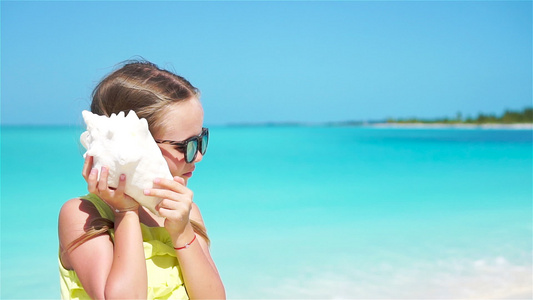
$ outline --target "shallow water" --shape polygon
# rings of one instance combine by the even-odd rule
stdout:
[[[532,130],[432,129],[384,129],[357,127],[216,127],[211,129],[211,139],[208,152],[188,185],[195,193],[195,200],[201,208],[213,244],[211,250],[225,284],[229,298],[496,298],[532,297]],[[57,263],[57,214],[63,202],[86,192],[81,172],[82,160],[78,140],[81,129],[64,127],[44,128],[8,128],[2,127],[1,185],[2,265],[1,298],[59,298]]]

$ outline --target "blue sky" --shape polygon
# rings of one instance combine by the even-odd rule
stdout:
[[[98,81],[121,61],[140,56],[185,77],[201,90],[208,125],[249,122],[320,122],[358,120],[377,120],[389,117],[454,117],[459,110],[465,116],[476,116],[479,112],[499,114],[506,109],[521,109],[532,104],[532,1],[417,1],[371,2],[365,1],[321,2],[289,1],[267,2],[105,2],[21,2],[1,1],[1,124],[54,124],[76,125],[81,123],[81,111],[89,106],[91,91]]]

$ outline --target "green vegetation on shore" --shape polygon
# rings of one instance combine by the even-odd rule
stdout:
[[[506,110],[500,117],[493,114],[485,114],[481,113],[475,118],[467,117],[465,119],[459,111],[454,118],[440,118],[430,119],[408,118],[403,119],[401,118],[396,119],[392,118],[377,120],[371,120],[363,121],[357,120],[336,122],[316,123],[285,122],[231,123],[225,125],[235,127],[253,127],[257,126],[278,127],[313,126],[328,126],[332,127],[337,126],[363,126],[386,123],[393,124],[434,124],[457,125],[463,124],[477,126],[475,125],[494,124],[524,124],[533,125],[533,107],[528,107],[520,111]]]
[[[533,123],[533,109],[531,106],[520,111],[516,111],[506,110],[500,117],[493,114],[485,114],[481,113],[475,118],[467,117],[465,119],[459,111],[455,118],[451,118],[423,119],[414,118],[398,119],[388,118],[386,123],[425,123],[430,124],[434,123],[445,124],[514,124],[518,123],[522,124],[527,123]]]

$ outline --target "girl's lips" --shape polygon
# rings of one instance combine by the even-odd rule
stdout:
[[[193,172],[195,168],[192,169],[192,170],[188,172],[183,174],[183,176],[187,177],[191,177]]]

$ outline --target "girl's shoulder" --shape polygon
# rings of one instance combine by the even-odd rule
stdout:
[[[96,218],[100,217],[100,213],[93,203],[87,200],[77,197],[78,198],[73,198],[65,202],[62,207],[59,214],[59,226],[61,227],[62,223],[70,223],[74,222],[76,223],[80,223],[80,221],[89,221],[90,224],[90,219]]]
[[[66,270],[75,270],[76,275],[80,281],[92,285],[93,294],[104,294],[97,291],[103,291],[103,289],[97,289],[102,286],[100,281],[95,281],[95,278],[107,278],[107,273],[111,265],[113,254],[113,244],[110,236],[106,234],[94,233],[94,221],[101,218],[98,210],[91,201],[80,198],[72,198],[64,203],[59,213],[58,230],[60,248],[59,257],[62,267]],[[95,282],[97,283],[96,292],[94,286]]]

